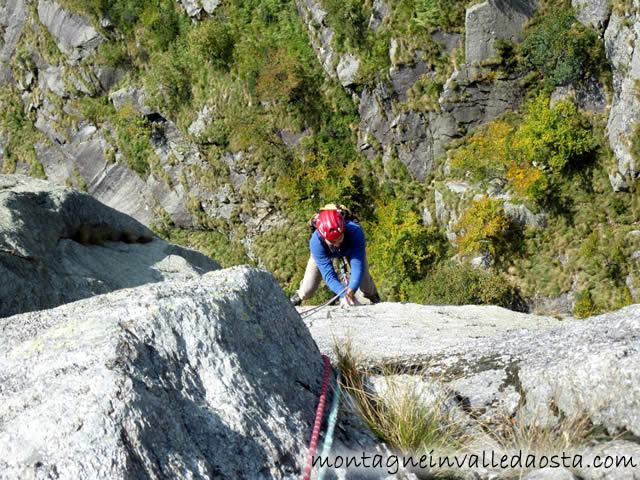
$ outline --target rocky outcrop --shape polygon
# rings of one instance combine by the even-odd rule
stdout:
[[[213,14],[220,4],[220,0],[179,0],[185,10],[186,13],[191,17],[197,18],[202,15],[203,10],[208,15]]]
[[[0,320],[0,417],[3,425],[0,435],[0,477],[5,478],[55,477],[61,479],[96,478],[127,479],[159,478],[282,479],[300,478],[320,393],[324,368],[322,358],[308,331],[270,274],[246,267],[211,272],[191,282],[169,282],[110,293],[46,311],[29,313]],[[370,435],[358,432],[347,422],[341,422],[336,432],[336,446],[374,450],[376,445]]]
[[[182,280],[198,278],[206,272],[220,268],[217,263],[195,251],[169,244],[153,235],[146,227],[130,217],[102,204],[85,193],[32,178],[13,175],[0,175],[0,317],[47,308],[119,289],[168,280]]]
[[[423,364],[428,374],[444,379],[456,394],[463,398],[466,410],[490,423],[497,414],[512,414],[522,405],[525,420],[542,424],[557,421],[560,416],[572,417],[583,412],[613,435],[627,430],[637,436],[640,431],[640,399],[637,394],[640,357],[640,306],[635,305],[610,313],[582,320],[557,320],[553,318],[522,314],[496,307],[468,306],[425,306],[409,304],[381,304],[344,310],[333,309],[306,322],[322,352],[332,356],[333,339],[350,338],[352,347],[363,356],[364,362],[371,366],[394,365],[405,368]],[[371,335],[371,325],[375,325],[376,335]]]
[[[628,189],[628,180],[638,177],[640,173],[640,166],[637,159],[631,155],[632,143],[639,141],[632,136],[637,135],[637,126],[640,121],[640,100],[637,93],[637,84],[640,80],[640,34],[638,27],[640,20],[637,14],[632,14],[626,19],[612,13],[604,36],[606,55],[612,67],[613,75],[613,94],[607,127],[610,145],[618,162],[617,171],[610,172],[612,186],[615,191],[623,191]]]
[[[524,431],[528,428],[550,429],[565,419],[587,419],[608,435],[574,450],[583,457],[579,468],[572,469],[582,479],[612,478],[629,480],[637,478],[637,468],[594,468],[594,456],[622,455],[640,465],[640,447],[637,442],[640,425],[638,385],[640,370],[640,305],[634,305],[615,312],[583,320],[559,321],[549,317],[520,314],[496,307],[395,304],[385,303],[346,310],[332,309],[305,321],[321,350],[333,356],[333,344],[348,337],[352,351],[371,367],[369,381],[372,392],[383,395],[390,385],[417,393],[427,402],[435,401],[470,430],[480,423],[480,430],[473,433],[480,446],[486,442],[494,452],[507,444],[494,445],[495,437],[483,440],[482,431],[500,431],[508,419]],[[460,478],[515,478],[494,467],[484,471],[462,472]],[[382,380],[377,374],[386,367],[394,367],[395,375]],[[541,472],[532,472],[525,478],[557,478]],[[631,441],[620,439],[624,432]]]
[[[4,2],[0,7],[0,32],[2,35],[2,40],[0,43],[0,65],[9,65],[15,53],[16,43],[24,25],[27,19],[26,6],[24,0],[17,0],[10,2]],[[0,84],[10,84],[13,80],[11,69],[4,67],[0,69]]]
[[[501,39],[516,42],[520,42],[525,22],[532,17],[539,4],[539,0],[489,0],[472,6],[466,10],[465,25],[466,38],[465,45],[465,60],[468,65],[490,58],[496,54],[493,44],[496,40]]]
[[[524,98],[524,91],[518,84],[519,78],[503,76],[494,79],[491,75],[496,75],[485,69],[466,64],[460,66],[445,84],[439,100],[443,112],[449,113],[456,121],[459,129],[465,131],[471,128],[487,123],[498,115],[507,111],[518,110]]]
[[[45,27],[56,39],[58,48],[63,52],[72,63],[76,63],[94,54],[101,43],[107,40],[95,30],[87,18],[64,9],[56,2],[44,0],[38,0],[38,11],[39,19]]]

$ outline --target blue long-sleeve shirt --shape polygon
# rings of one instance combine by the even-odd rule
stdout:
[[[344,289],[333,266],[332,259],[337,258],[346,257],[350,259],[351,275],[348,287],[355,291],[359,288],[362,279],[364,267],[366,243],[364,233],[360,225],[351,221],[347,221],[345,227],[345,237],[343,242],[339,249],[333,249],[326,244],[320,235],[318,231],[314,232],[310,240],[309,245],[311,253],[326,284],[336,295]]]

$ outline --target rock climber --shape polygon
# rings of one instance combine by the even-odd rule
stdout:
[[[302,280],[299,288],[291,298],[292,305],[299,305],[302,301],[311,297],[320,285],[322,278],[326,284],[336,295],[341,293],[340,304],[342,308],[359,305],[355,295],[356,291],[360,289],[365,297],[372,303],[378,303],[380,299],[377,288],[369,272],[366,250],[365,236],[362,228],[356,221],[345,219],[338,209],[328,208],[320,211],[314,219],[315,229],[311,237],[309,244],[311,254]],[[332,258],[346,259],[351,269],[350,279],[346,291],[335,270]]]

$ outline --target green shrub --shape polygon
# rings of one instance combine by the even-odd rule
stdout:
[[[550,107],[548,97],[542,93],[525,104],[525,120],[514,134],[509,145],[509,156],[511,163],[507,177],[512,183],[516,192],[543,203],[554,193],[554,187],[562,175],[566,175],[570,169],[579,170],[589,159],[588,155],[599,146],[593,134],[592,128],[585,116],[579,112],[574,102],[570,100],[558,102]]]
[[[396,198],[385,204],[379,203],[375,211],[376,221],[364,224],[367,235],[367,250],[371,273],[387,300],[411,300],[409,292],[412,283],[424,277],[431,266],[443,255],[446,248],[445,241],[436,229],[424,227],[421,218],[400,199]]]
[[[576,299],[572,314],[577,318],[584,318],[598,314],[600,309],[593,300],[591,294],[590,290],[585,290],[576,295]]]
[[[511,308],[516,307],[517,295],[514,289],[503,275],[490,270],[479,269],[467,264],[454,265],[446,263],[440,265],[434,269],[422,280],[414,285],[412,289],[412,301],[423,304],[451,304],[455,305],[476,304],[496,305]]]
[[[209,63],[215,68],[219,68],[228,70],[233,59],[234,38],[228,24],[224,23],[217,19],[210,17],[198,23],[196,27],[188,34],[189,51],[197,61],[204,63]]]
[[[503,200],[484,197],[482,199],[474,200],[456,225],[456,231],[462,234],[458,239],[459,250],[465,254],[489,252],[495,257],[505,245],[506,241],[505,237],[510,227],[511,223],[502,206]]]
[[[151,126],[148,120],[138,113],[134,111],[131,105],[126,105],[116,114],[117,122],[115,126],[115,134],[117,147],[122,154],[124,160],[129,167],[141,176],[146,175],[149,171],[149,157],[155,154],[150,143]]]
[[[504,176],[509,164],[508,151],[508,143],[515,129],[509,124],[500,120],[495,120],[482,127],[471,136],[466,139],[466,143],[451,154],[451,166],[455,169],[461,170],[465,173],[470,172],[473,180],[476,181]]]
[[[525,33],[521,51],[525,65],[536,69],[543,73],[546,85],[550,90],[556,86],[581,81],[586,75],[591,74],[596,78],[607,63],[605,56],[603,43],[598,37],[597,33],[591,29],[580,24],[571,10],[561,10],[544,16],[541,22]]]

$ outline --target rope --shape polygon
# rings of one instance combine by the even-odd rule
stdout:
[[[303,478],[303,480],[309,480],[311,475],[312,463],[319,435],[326,397],[331,369],[331,365],[329,357],[325,355],[322,355],[325,364],[323,382],[321,392],[317,409],[315,421],[308,452]]]
[[[333,401],[329,418],[327,430],[324,441],[321,456],[321,458],[327,458],[330,452],[333,442],[333,436],[338,414],[340,391],[341,393],[340,384],[340,372],[338,375],[336,382],[336,388],[333,397]],[[318,475],[317,480],[323,480],[326,470],[327,464],[321,464],[322,466]]]
[[[347,289],[347,287],[345,287],[345,288],[332,298],[324,303],[318,306],[316,306],[305,311],[299,313],[300,317],[309,316],[316,313],[328,305],[342,295]]]

